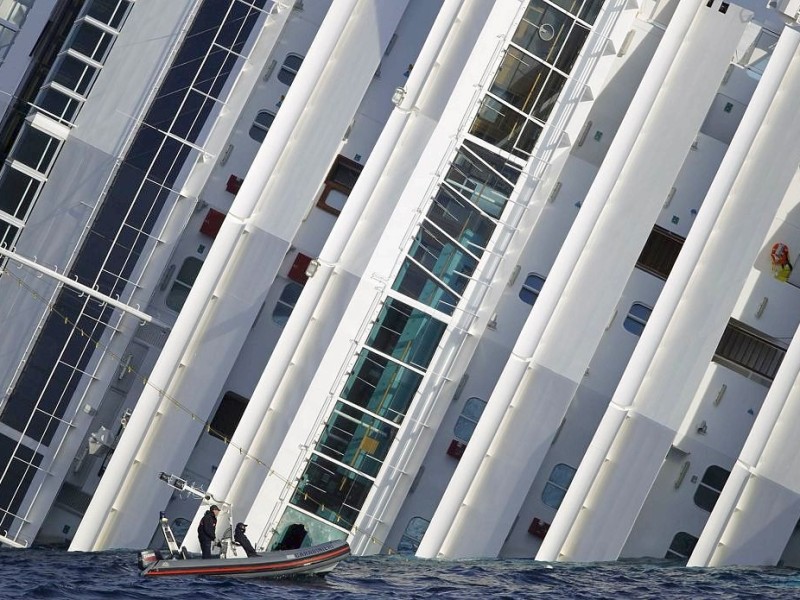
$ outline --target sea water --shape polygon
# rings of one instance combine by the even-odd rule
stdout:
[[[626,561],[596,564],[550,564],[526,560],[441,561],[422,560],[405,556],[353,557],[341,563],[327,576],[274,581],[266,580],[239,580],[199,577],[144,578],[140,576],[134,551],[117,551],[97,553],[70,553],[63,550],[45,549],[13,550],[0,548],[0,599],[131,600],[160,599],[171,600],[374,599],[378,598],[509,599],[531,598],[540,599],[707,599],[800,598],[800,572],[792,569],[756,568],[693,569],[662,561]]]

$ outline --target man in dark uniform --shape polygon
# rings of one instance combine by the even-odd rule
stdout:
[[[218,506],[213,505],[206,511],[199,524],[197,530],[202,553],[202,558],[212,558],[211,549],[212,544],[216,538],[217,515],[221,512]]]
[[[245,532],[247,525],[240,522],[235,526],[234,541],[243,547],[247,557],[256,557],[260,556],[256,551],[247,537]]]

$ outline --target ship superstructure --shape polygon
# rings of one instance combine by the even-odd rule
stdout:
[[[0,132],[7,158],[0,175],[0,213],[5,261],[0,283],[0,374],[5,391],[0,408],[0,542],[14,546],[60,542],[84,551],[149,545],[153,515],[164,510],[190,550],[204,507],[160,484],[158,472],[176,473],[230,506],[259,535],[257,546],[271,550],[295,527],[304,527],[307,544],[346,538],[357,555],[400,550],[425,558],[514,557],[578,561],[667,556],[694,565],[799,564],[800,472],[793,465],[799,277],[793,271],[800,235],[796,213],[800,140],[800,35],[797,3],[706,0],[173,0],[10,1],[14,37],[0,70],[8,106]]]

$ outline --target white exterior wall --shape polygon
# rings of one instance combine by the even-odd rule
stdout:
[[[732,308],[752,261],[792,177],[797,163],[797,150],[787,150],[786,162],[777,159],[764,149],[777,147],[777,136],[785,135],[795,124],[773,104],[765,118],[759,99],[753,98],[751,129],[743,123],[710,191],[731,190],[682,295],[676,307],[663,297],[657,306],[674,311],[671,322],[657,348],[632,401],[617,401],[625,389],[625,376],[594,439],[588,460],[584,460],[560,511],[552,528],[558,533],[546,541],[537,559],[599,560],[616,558],[666,455],[728,320],[726,307]],[[762,81],[763,99],[768,105],[773,96],[769,89],[781,78],[796,45],[796,32],[786,33]],[[663,296],[672,297],[671,285],[683,285],[680,279],[670,278]],[[636,374],[637,352],[629,367],[632,379]],[[741,165],[740,150],[749,150],[748,161]],[[750,200],[756,193],[760,198],[757,208]],[[651,344],[641,343],[641,356]],[[677,264],[674,273],[681,273],[682,266]],[[794,84],[784,79],[782,86]],[[704,235],[700,227],[696,236]],[[649,330],[657,334],[660,328]]]
[[[518,386],[485,454],[480,445],[464,454],[482,462],[439,552],[450,557],[496,555],[553,438],[614,310],[623,287],[700,126],[741,33],[740,15],[723,15],[694,2],[680,6],[660,46],[582,208],[530,317],[533,323],[540,323],[542,333],[526,339],[526,346],[534,346],[528,374]],[[712,49],[705,35],[710,27],[719,32]],[[509,490],[504,504],[497,504],[496,489]],[[694,53],[706,52],[702,70],[697,68]],[[690,98],[682,91],[686,84],[695,91]],[[500,383],[495,393],[506,395]],[[535,447],[522,441],[536,439]],[[485,529],[473,526],[483,522]]]
[[[131,533],[122,515],[137,522],[144,501],[126,509],[126,488],[134,485],[153,505],[152,512],[163,506],[171,491],[153,477],[152,471],[181,472],[201,430],[168,400],[161,403],[160,390],[183,400],[182,404],[203,422],[209,418],[224,378],[230,369],[301,222],[329,168],[331,159],[373,74],[404,5],[394,4],[376,20],[374,2],[338,2],[332,7],[271,128],[268,141],[262,147],[230,211],[150,378],[151,387],[145,390],[72,545],[73,549],[132,546],[147,543],[140,532]],[[332,58],[348,73],[351,85],[339,86],[340,71],[330,66]],[[303,198],[304,202],[287,203],[286,198]],[[159,403],[162,417],[153,421]],[[142,468],[151,461],[158,463],[152,469]],[[113,517],[105,518],[113,505]],[[176,439],[184,440],[176,450]]]

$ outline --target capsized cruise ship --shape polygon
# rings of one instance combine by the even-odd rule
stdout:
[[[149,546],[162,511],[190,551],[199,547],[194,531],[209,503],[224,505],[229,523],[246,522],[257,549],[271,550],[301,526],[305,545],[346,538],[356,554],[405,552],[423,558],[528,557],[546,561],[602,561],[640,557],[668,558],[691,565],[800,565],[800,441],[793,429],[800,413],[800,257],[800,0],[6,0],[0,0],[0,266],[0,544],[20,548],[49,543],[85,551]],[[207,493],[204,502],[180,490],[181,482]]]

